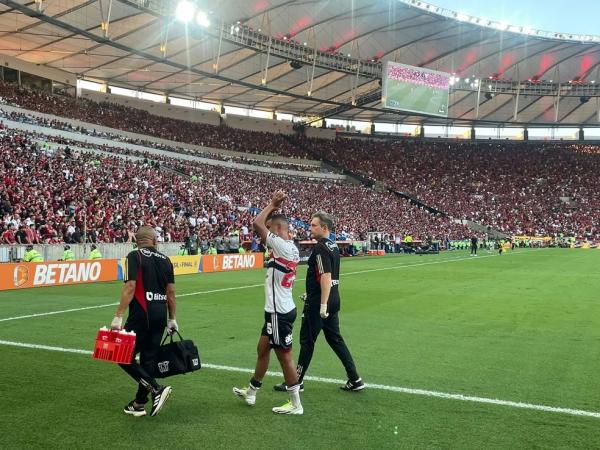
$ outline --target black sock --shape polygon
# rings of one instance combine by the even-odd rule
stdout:
[[[250,385],[256,390],[260,389],[262,386],[262,382],[259,381],[254,378],[253,377],[250,381]]]

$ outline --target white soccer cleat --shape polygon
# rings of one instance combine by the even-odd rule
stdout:
[[[169,397],[171,393],[172,389],[170,386],[163,386],[157,391],[152,394],[152,406],[150,414],[151,418],[152,417],[156,416],[162,409],[165,403]]]
[[[241,388],[234,387],[233,389],[233,393],[238,397],[242,399],[250,406],[251,406],[255,405],[256,397],[256,395],[249,395],[248,392],[250,388]]]
[[[286,402],[283,406],[271,408],[273,412],[279,414],[298,415],[302,415],[303,413],[303,407],[300,405],[296,407],[294,407],[291,401]]]

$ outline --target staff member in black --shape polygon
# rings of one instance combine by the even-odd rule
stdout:
[[[478,239],[477,236],[472,236],[471,239],[470,255],[473,256],[477,256]]]
[[[353,359],[340,331],[338,314],[340,310],[339,282],[340,254],[336,243],[328,239],[334,227],[333,218],[328,213],[318,212],[312,215],[310,226],[312,236],[317,242],[308,261],[308,268],[306,280],[306,296],[300,334],[300,341],[301,347],[297,365],[300,387],[303,391],[303,379],[307,371],[312,358],[316,341],[322,329],[329,345],[343,364],[349,381],[341,389],[347,391],[360,391],[366,387],[357,371]],[[283,383],[275,386],[276,391],[286,391],[286,385]]]
[[[177,330],[176,309],[173,266],[169,258],[156,250],[157,240],[155,229],[145,226],[139,228],[136,234],[137,249],[127,255],[124,271],[124,284],[119,305],[111,325],[112,330],[122,330],[122,315],[128,307],[129,313],[124,329],[136,332],[136,342],[132,364],[120,365],[139,385],[135,399],[125,406],[124,413],[135,416],[146,416],[145,406],[149,393],[152,398],[151,416],[157,416],[171,393],[171,387],[158,385],[154,377],[157,355],[165,328],[170,334]],[[140,363],[135,362],[135,356],[140,353]]]

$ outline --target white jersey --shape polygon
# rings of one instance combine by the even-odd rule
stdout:
[[[269,231],[266,241],[266,245],[269,250],[269,257],[267,273],[265,284],[265,311],[271,313],[275,312],[284,314],[292,311],[295,307],[293,299],[292,290],[296,275],[296,271],[300,258],[298,249],[292,240],[285,240]]]

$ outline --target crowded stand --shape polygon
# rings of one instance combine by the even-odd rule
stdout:
[[[293,144],[282,134],[242,130],[225,126],[217,126],[156,116],[145,111],[111,103],[98,103],[85,99],[59,95],[54,95],[38,90],[24,88],[13,84],[0,82],[0,103],[40,112],[69,118],[127,131],[148,135],[179,142],[209,147],[250,153],[302,158],[307,156],[305,152]]]
[[[70,123],[54,119],[49,119],[21,112],[3,110],[0,104],[0,119],[4,119],[33,125],[81,134],[87,136],[95,137],[162,150],[170,152],[200,157],[222,161],[253,165],[272,168],[310,172],[325,172],[320,166],[291,161],[283,161],[258,159],[251,154],[241,155],[231,155],[208,150],[204,151],[176,146],[171,146],[155,142],[151,140],[139,139],[128,137],[123,135],[94,129],[90,129],[80,126],[74,126]]]
[[[304,145],[313,153],[325,159],[335,161],[350,170],[418,199],[429,206],[447,213],[457,219],[468,219],[510,234],[540,236],[554,236],[559,234],[596,239],[600,238],[600,211],[597,200],[600,193],[600,182],[598,146],[574,143],[537,143],[434,141],[412,140],[391,141],[338,138],[334,141],[312,139],[304,141]]]
[[[274,190],[285,189],[294,200],[287,205],[285,211],[297,226],[299,239],[308,237],[302,226],[316,209],[327,207],[338,220],[337,232],[348,238],[364,238],[368,231],[380,231],[397,234],[410,233],[418,238],[464,237],[469,232],[462,226],[451,223],[447,218],[430,214],[389,193],[380,193],[362,186],[352,186],[340,183],[307,181],[292,177],[272,175],[205,165],[194,165],[197,175],[189,176],[190,168],[187,161],[164,157],[160,165],[146,159],[136,161],[126,160],[116,153],[111,155],[73,151],[64,147],[58,150],[44,149],[29,136],[6,128],[0,131],[0,176],[5,187],[0,194],[0,214],[2,218],[1,244],[83,242],[84,236],[91,242],[131,242],[135,231],[141,224],[150,224],[157,230],[162,241],[182,242],[190,235],[197,235],[199,242],[213,242],[238,231],[245,239],[251,238],[251,223],[257,208],[265,204]],[[123,151],[102,146],[103,151]],[[178,172],[161,170],[166,166]]]
[[[189,122],[154,116],[144,111],[112,104],[99,104],[83,99],[78,100],[17,87],[11,84],[0,83],[1,102],[41,112],[63,116],[110,127],[193,144],[247,152],[246,156],[232,156],[198,152],[180,147],[173,147],[105,132],[75,128],[68,123],[15,112],[3,112],[5,118],[34,124],[173,152],[175,158],[169,161],[169,166],[186,175],[201,174],[208,177],[218,169],[183,162],[175,157],[178,153],[269,167],[316,172],[317,167],[284,162],[255,160],[251,154],[264,153],[282,156],[305,157],[327,161],[417,199],[424,204],[447,214],[453,219],[467,219],[510,235],[555,236],[560,234],[595,239],[600,237],[600,214],[596,200],[600,186],[597,169],[600,156],[597,146],[574,143],[540,143],[403,140],[393,141],[339,138],[335,140],[296,138],[275,134],[249,131]],[[404,205],[391,196],[390,207],[401,218],[392,226],[393,219],[381,217],[372,209],[365,208],[364,224],[360,224],[356,214],[352,214],[353,204],[340,202],[337,210],[349,232],[357,236],[368,231],[387,231],[400,234],[404,228],[420,235],[434,235],[440,238],[450,234],[464,235],[467,231],[450,221]],[[264,176],[236,171],[235,176],[249,183],[244,195],[258,191],[265,192],[271,184],[281,186],[280,180],[259,182]],[[143,152],[89,144],[90,148],[167,162],[168,158],[163,158]],[[368,196],[386,196],[363,188],[359,198],[365,197],[365,202],[380,205]],[[300,220],[307,220],[309,208],[293,211]],[[49,138],[63,145],[86,146],[78,142]],[[332,185],[342,195],[352,187]],[[249,203],[251,207],[260,207],[260,201],[255,199]],[[240,195],[226,190],[226,195]],[[308,190],[298,189],[302,196]],[[292,186],[301,181],[292,180]]]

